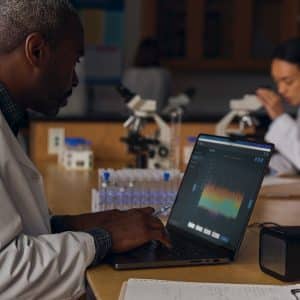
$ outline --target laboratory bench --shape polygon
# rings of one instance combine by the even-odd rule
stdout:
[[[126,134],[126,130],[122,126],[122,122],[104,122],[94,121],[84,122],[71,120],[67,122],[63,121],[40,121],[36,120],[30,124],[30,153],[31,157],[43,176],[46,194],[50,210],[55,214],[77,214],[91,212],[91,188],[98,188],[98,168],[121,168],[127,165],[132,159],[128,154],[125,145],[120,142],[120,138]],[[258,263],[258,244],[259,230],[255,228],[249,228],[242,244],[239,256],[234,263],[226,265],[202,266],[121,271],[116,271],[109,266],[105,264],[87,271],[87,279],[97,299],[108,300],[114,300],[118,298],[122,283],[130,278],[150,278],[170,280],[205,282],[250,283],[273,284],[281,284],[283,283],[261,272]],[[48,133],[50,128],[64,128],[67,136],[82,136],[92,141],[95,158],[94,169],[90,171],[68,171],[57,163],[57,156],[48,154]],[[284,225],[294,225],[299,224],[300,206],[300,186],[287,185],[283,188],[277,188],[281,194],[288,193],[291,189],[299,191],[299,196],[287,197],[269,197],[264,196],[273,191],[276,191],[276,187],[268,187],[265,194],[261,194],[257,201],[250,223],[257,222],[274,222]],[[183,123],[181,133],[181,145],[184,145],[186,137],[199,134],[200,132],[213,134],[215,129],[215,123],[195,123]]]
[[[237,259],[234,263],[225,265],[204,266],[200,266],[173,268],[165,268],[138,270],[116,271],[110,266],[105,264],[87,271],[87,279],[97,299],[108,300],[117,300],[122,283],[130,278],[150,278],[166,280],[191,281],[195,282],[236,283],[283,284],[281,282],[267,275],[260,271],[258,263],[258,245],[259,229],[255,228],[248,228]],[[100,161],[96,162],[94,171],[68,171],[53,161],[38,161],[37,165],[44,178],[45,189],[49,207],[54,214],[77,214],[90,212],[91,206],[91,189],[98,187],[98,175],[96,167],[111,167],[118,168],[122,167],[123,161]],[[300,189],[299,191],[299,197],[287,198],[259,196],[250,223],[257,222],[273,222],[285,225],[294,225],[299,224],[300,206]],[[293,188],[297,189],[292,183],[278,189],[282,196],[285,190],[287,194]],[[270,186],[265,192],[270,192]]]

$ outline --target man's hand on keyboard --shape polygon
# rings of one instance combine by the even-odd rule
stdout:
[[[103,224],[102,223],[102,228],[106,230],[111,234],[112,238],[112,252],[124,252],[142,245],[147,242],[154,240],[160,241],[163,244],[168,247],[170,247],[170,242],[167,236],[164,226],[161,221],[157,218],[152,216],[153,212],[154,212],[153,208],[148,207],[148,208],[137,209],[133,209],[126,211],[122,212],[118,211],[118,218],[112,218],[114,219]]]
[[[159,241],[166,246],[170,248],[170,242],[168,238],[164,227],[162,223],[158,218],[153,216],[154,209],[150,207],[138,209],[132,209],[127,211],[113,210],[74,216],[62,216],[63,221],[69,230],[79,231],[83,231],[95,228],[101,228],[109,232],[112,238],[112,252],[124,252],[142,245],[147,242],[154,240]]]

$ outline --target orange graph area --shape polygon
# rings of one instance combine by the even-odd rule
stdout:
[[[199,206],[204,208],[210,211],[224,216],[230,218],[235,218],[237,216],[243,200],[243,194],[239,192],[230,191],[229,189],[211,184],[207,184],[203,191],[199,202]]]

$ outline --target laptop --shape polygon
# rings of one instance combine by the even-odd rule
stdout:
[[[166,225],[166,229],[172,242],[173,247],[169,249],[160,243],[153,241],[133,250],[120,254],[114,254],[108,258],[109,263],[116,269],[132,269],[174,266],[229,263],[235,260],[239,249],[269,162],[273,149],[273,145],[240,139],[200,134],[196,142]]]

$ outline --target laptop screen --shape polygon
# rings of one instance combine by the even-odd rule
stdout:
[[[234,140],[224,137],[219,137],[207,135],[199,135],[192,154],[168,222],[168,224],[175,226],[180,229],[186,231],[234,251],[238,247],[248,222],[265,173],[265,169],[269,161],[273,147],[271,144],[261,144],[254,142],[239,140]]]

